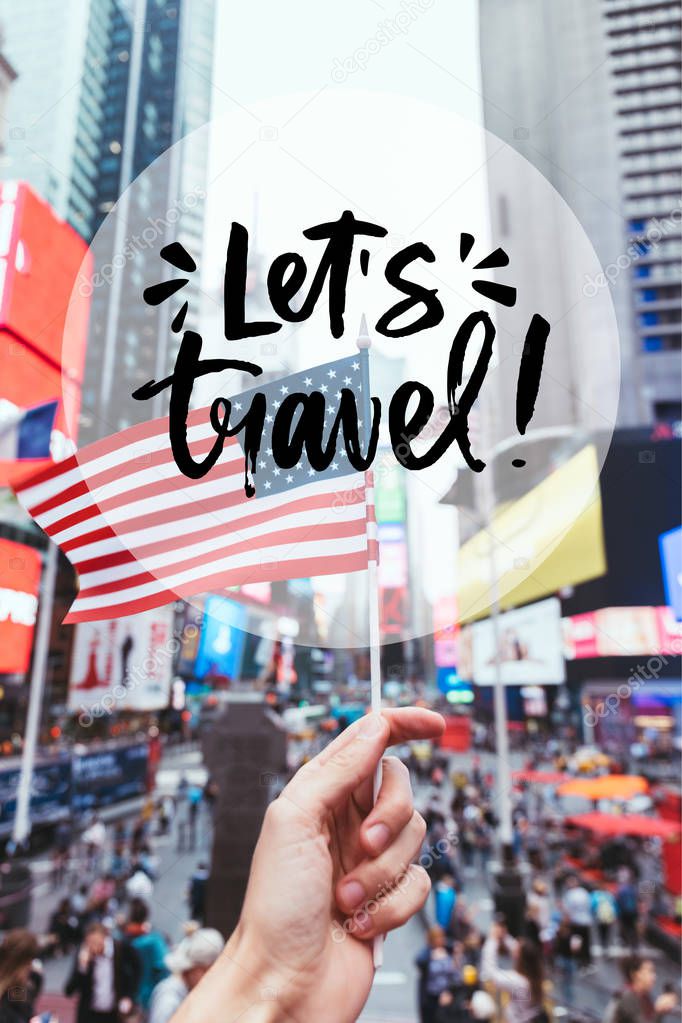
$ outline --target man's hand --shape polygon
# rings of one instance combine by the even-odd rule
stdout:
[[[411,863],[421,848],[425,832],[424,820],[414,811],[408,771],[396,758],[383,759],[383,781],[375,807],[372,798],[372,778],[386,747],[409,740],[439,737],[443,729],[442,717],[424,709],[406,708],[369,715],[354,723],[313,760],[303,766],[267,811],[254,856],[241,919],[223,954],[178,1010],[172,1023],[222,1023],[296,1019],[297,1023],[344,1023],[356,1020],[367,998],[373,980],[372,938],[405,923],[425,902],[431,883],[424,869]]]

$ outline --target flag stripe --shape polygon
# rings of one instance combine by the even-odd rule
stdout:
[[[96,550],[102,550],[101,544],[93,549],[93,557],[86,557],[83,551],[79,556],[79,569],[81,576],[98,569],[107,569],[139,559],[147,560],[155,555],[182,548],[186,537],[178,532],[174,537],[162,537],[146,543],[130,543],[134,548],[134,554],[126,548],[96,554]],[[297,498],[289,502],[286,511],[286,517],[296,516],[309,511],[319,510],[331,507],[329,494],[319,493],[307,497]],[[240,520],[239,528],[241,533],[250,527],[262,524],[266,525],[279,518],[284,518],[281,508],[277,506],[266,510],[256,511],[251,515]],[[225,535],[225,522],[195,530],[191,534],[192,542],[198,543]],[[354,493],[348,496],[348,508],[360,505],[360,513],[363,509],[364,496]]]
[[[203,577],[200,588],[194,583],[178,584],[168,589],[136,600],[104,607],[99,605],[83,608],[78,599],[63,621],[68,624],[125,616],[148,610],[179,599],[188,599],[200,592],[264,581],[275,581],[309,577],[324,574],[341,574],[367,569],[367,550],[353,553],[327,556],[322,566],[318,557],[304,558],[269,566],[267,572],[261,564],[246,566],[227,573],[219,572]]]
[[[249,500],[244,493],[245,456],[237,438],[227,438],[215,466],[201,479],[189,479],[178,470],[169,441],[167,417],[130,428],[94,444],[31,479],[16,491],[22,503],[69,557],[79,573],[80,592],[66,622],[89,621],[131,614],[212,589],[240,584],[355,571],[366,567],[377,551],[372,478],[354,470],[342,450],[325,470],[313,470],[305,454],[290,470],[274,464],[272,424],[283,395],[315,385],[312,379],[299,374],[266,385],[268,414],[255,473],[257,496]],[[205,408],[191,412],[187,420],[187,441],[194,460],[202,461],[218,442]],[[336,377],[358,384],[359,360],[348,358],[314,369],[322,393]],[[247,409],[251,399],[248,391],[240,398]]]

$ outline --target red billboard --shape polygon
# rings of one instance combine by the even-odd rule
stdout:
[[[37,613],[41,566],[41,555],[35,548],[0,538],[0,674],[24,674],[29,668],[34,629]]]
[[[23,182],[2,182],[0,186],[0,361],[6,369],[0,380],[0,398],[23,409],[56,399],[60,401],[53,428],[68,440],[76,442],[88,327],[89,297],[74,287],[80,272],[88,276],[89,260],[87,244],[70,225],[58,218],[53,209]],[[33,461],[29,464],[0,462],[0,483],[17,480],[17,473],[33,472],[46,463]]]

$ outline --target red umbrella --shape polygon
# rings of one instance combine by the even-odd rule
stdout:
[[[518,770],[513,772],[512,777],[514,781],[535,784],[558,785],[569,780],[571,776],[565,773],[559,772],[524,770]]]
[[[566,823],[598,833],[608,835],[635,835],[647,837],[658,837],[672,839],[679,838],[682,826],[679,822],[667,820],[660,818],[632,814],[628,815],[610,814],[596,812],[579,815],[575,815],[566,818]]]

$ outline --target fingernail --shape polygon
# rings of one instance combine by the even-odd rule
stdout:
[[[377,823],[368,828],[366,832],[366,840],[375,853],[381,852],[389,842],[390,836],[390,829],[383,823]]]
[[[341,886],[339,896],[344,907],[350,911],[360,905],[365,900],[365,892],[363,887],[358,881],[349,881]]]
[[[361,723],[358,730],[358,737],[366,738],[370,738],[374,737],[382,731],[384,727],[383,719],[381,714],[376,712],[371,712],[360,719]]]

